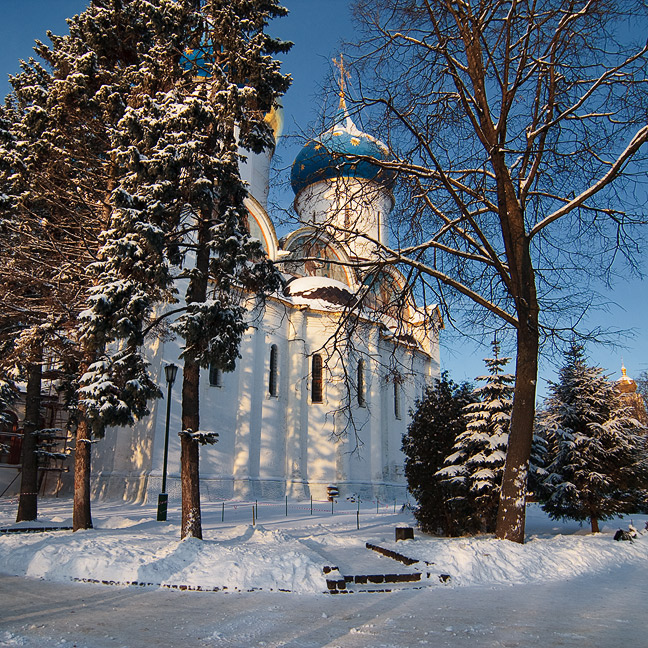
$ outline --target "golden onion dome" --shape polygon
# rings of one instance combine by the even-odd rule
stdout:
[[[622,377],[616,381],[616,389],[621,393],[627,394],[628,393],[635,393],[637,390],[637,384],[632,378],[628,377],[625,366],[622,366]]]
[[[266,114],[264,118],[266,122],[270,125],[273,131],[276,143],[282,134],[284,121],[282,108],[280,104],[275,104],[269,113]]]

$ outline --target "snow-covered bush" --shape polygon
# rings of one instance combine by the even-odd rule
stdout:
[[[456,439],[466,428],[464,409],[472,401],[471,386],[466,383],[458,385],[449,378],[447,372],[443,372],[440,379],[427,388],[423,400],[417,401],[407,433],[403,437],[402,449],[406,456],[405,473],[410,491],[418,503],[414,514],[422,530],[429,533],[452,536],[465,534],[465,521],[467,517],[465,494],[461,487],[441,479],[436,473],[443,465]]]

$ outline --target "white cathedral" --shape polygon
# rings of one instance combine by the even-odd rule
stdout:
[[[340,497],[404,498],[406,489],[401,441],[409,423],[409,411],[425,386],[440,373],[438,335],[443,324],[437,307],[417,308],[403,276],[394,268],[375,269],[377,243],[387,243],[388,217],[394,205],[392,176],[371,161],[387,158],[385,145],[356,128],[341,99],[340,110],[331,128],[305,145],[293,164],[291,178],[299,227],[279,241],[267,208],[271,154],[249,155],[241,170],[250,192],[247,200],[249,228],[284,275],[284,288],[259,303],[249,304],[249,327],[243,339],[235,372],[205,371],[201,377],[200,400],[201,430],[219,433],[218,443],[200,449],[201,494],[204,500],[247,499],[325,499],[329,485],[338,488]],[[151,415],[131,428],[108,429],[105,438],[92,446],[92,497],[155,502],[161,489],[167,412],[165,366],[172,363],[181,367],[179,340],[154,340],[149,349],[151,370],[166,397],[154,402]],[[167,489],[170,501],[180,500],[180,455],[181,375],[171,387]],[[48,484],[47,492],[71,490],[71,472]],[[360,293],[365,305],[358,317],[349,317],[349,307]],[[281,112],[268,115],[277,138],[281,127]]]

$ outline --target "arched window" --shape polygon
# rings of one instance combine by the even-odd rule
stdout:
[[[277,345],[273,344],[270,348],[269,368],[268,385],[268,391],[270,396],[275,397],[278,395],[278,350]]]
[[[365,388],[365,365],[364,360],[358,360],[357,371],[357,401],[359,407],[366,407]]]
[[[209,381],[211,386],[222,387],[223,377],[223,373],[221,369],[212,363],[209,369]]]
[[[312,365],[311,378],[312,382],[311,387],[311,401],[314,403],[321,403],[323,400],[323,368],[321,355],[315,353],[312,357]]]
[[[400,383],[395,379],[393,385],[394,407],[394,415],[396,419],[401,419],[401,396]]]

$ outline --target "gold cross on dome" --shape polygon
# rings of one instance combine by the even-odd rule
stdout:
[[[334,58],[331,60],[340,73],[339,87],[340,87],[339,93],[340,99],[340,108],[346,108],[345,97],[345,89],[346,83],[345,79],[350,79],[351,77],[350,73],[345,69],[344,64],[343,55],[344,54],[340,53],[339,61]]]

